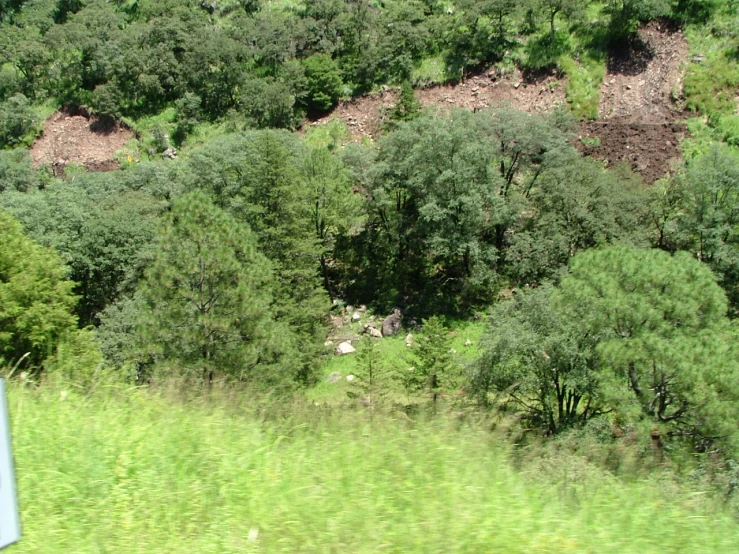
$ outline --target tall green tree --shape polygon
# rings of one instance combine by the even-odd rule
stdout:
[[[161,231],[156,244],[156,257],[147,270],[142,290],[145,310],[141,326],[141,340],[149,343],[161,369],[199,378],[210,378],[214,373],[241,380],[252,380],[271,385],[288,383],[295,377],[296,365],[292,356],[294,337],[290,330],[276,323],[271,309],[274,280],[269,261],[258,252],[256,238],[249,228],[220,209],[203,192],[192,192],[179,199],[175,204]]]
[[[739,415],[739,389],[736,385],[739,369],[734,352],[734,334],[728,325],[726,297],[709,268],[683,251],[672,255],[663,251],[613,247],[608,249],[584,252],[573,259],[569,275],[562,279],[558,302],[572,310],[572,316],[594,335],[600,337],[598,349],[602,367],[609,369],[600,386],[601,397],[624,419],[646,418],[652,422],[702,436],[732,438],[720,413]]]
[[[37,372],[43,369],[63,371],[69,378],[89,378],[99,367],[102,360],[98,348],[88,331],[78,329],[74,310],[77,298],[73,293],[74,283],[67,279],[67,270],[54,252],[42,247],[24,235],[21,225],[7,213],[0,211],[0,229],[3,239],[0,243],[0,366],[7,364],[11,366],[22,362],[21,367]]]
[[[731,303],[731,314],[736,315],[739,304],[739,157],[730,147],[717,145],[712,147],[702,156],[690,162],[683,172],[651,192],[650,214],[656,234],[654,241],[657,246],[670,251],[683,250],[691,252],[697,259],[706,263],[720,276],[720,282],[726,291]]]
[[[327,147],[310,148],[303,161],[302,171],[307,183],[311,206],[311,218],[319,248],[319,260],[324,286],[331,296],[336,296],[329,276],[336,239],[341,235],[345,235],[359,221],[361,213],[361,199],[354,192],[343,164]]]
[[[607,411],[598,391],[600,369],[596,350],[597,336],[592,334],[554,300],[554,290],[550,285],[520,293],[490,310],[489,327],[483,340],[483,353],[472,374],[472,389],[484,404],[491,403],[491,394],[495,394],[500,402],[512,404],[524,414],[528,422],[553,434],[571,426],[580,425]]]
[[[460,373],[460,368],[454,357],[449,330],[444,324],[443,320],[437,316],[433,316],[422,322],[423,326],[418,338],[418,345],[414,353],[417,361],[415,370],[419,379],[420,383],[430,395],[432,401],[435,406],[441,393],[455,390]]]
[[[574,158],[541,174],[537,185],[526,192],[529,202],[525,213],[514,230],[506,256],[509,273],[515,282],[531,283],[554,278],[573,256],[586,249],[616,243],[640,246],[648,246],[646,216],[643,187],[635,178],[602,169],[602,164],[587,158]]]

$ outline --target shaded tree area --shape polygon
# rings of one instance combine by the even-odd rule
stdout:
[[[598,163],[580,157],[555,116],[551,121],[511,111],[469,113],[461,110],[445,114],[426,114],[410,122],[397,123],[397,129],[381,139],[376,157],[364,171],[365,180],[355,184],[365,190],[367,222],[361,230],[337,246],[342,273],[337,276],[351,299],[371,300],[387,307],[399,305],[422,316],[438,313],[459,313],[491,303],[503,285],[533,284],[556,275],[578,251],[603,244],[616,243],[647,245],[642,203],[642,189],[633,178],[604,171]],[[349,166],[365,163],[363,158],[353,155],[344,157]]]
[[[735,453],[738,438],[732,423],[736,420],[739,392],[737,385],[736,328],[728,321],[726,297],[709,268],[682,251],[673,255],[659,250],[612,247],[577,254],[558,287],[543,287],[502,304],[493,311],[485,351],[475,371],[471,386],[484,402],[492,401],[494,392],[499,401],[511,403],[532,423],[554,434],[606,414],[621,427],[646,422],[668,437],[684,440],[700,450],[712,445]]]
[[[13,146],[28,130],[27,117],[4,123],[5,103],[41,102],[51,97],[61,104],[87,105],[101,115],[136,118],[161,112],[167,106],[190,106],[188,121],[217,120],[236,113],[253,128],[294,128],[306,113],[319,114],[331,109],[340,98],[365,93],[382,84],[398,85],[417,78],[417,70],[431,59],[444,60],[446,79],[458,79],[525,46],[529,67],[544,67],[555,62],[570,32],[582,32],[585,43],[603,34],[618,42],[630,38],[640,23],[656,17],[669,16],[680,22],[705,19],[723,4],[719,2],[607,1],[597,31],[584,27],[584,15],[593,2],[574,0],[512,0],[459,1],[452,9],[437,2],[417,0],[390,0],[380,3],[369,0],[308,0],[291,9],[255,1],[224,3],[171,0],[164,2],[107,2],[102,0],[25,2],[6,0],[0,6],[0,144]]]

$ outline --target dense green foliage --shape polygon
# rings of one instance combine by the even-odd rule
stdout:
[[[728,6],[728,2],[692,0],[608,0],[600,3],[581,0],[462,0],[450,6],[432,0],[307,0],[297,3],[249,1],[220,3],[171,0],[163,3],[86,1],[34,2],[4,0],[0,15],[0,144],[12,145],[31,130],[31,120],[19,113],[10,120],[2,115],[30,100],[54,97],[66,103],[85,104],[102,114],[136,116],[156,113],[171,105],[204,119],[239,117],[251,126],[292,128],[303,111],[322,112],[334,105],[340,96],[366,92],[383,83],[400,84],[412,78],[429,58],[444,59],[443,80],[456,79],[491,62],[504,60],[535,69],[556,66],[577,74],[578,64],[570,60],[602,59],[605,45],[630,38],[640,22],[666,16],[680,22],[705,21]],[[600,13],[597,21],[588,20],[588,13]],[[191,116],[185,116],[183,133]]]
[[[28,550],[215,551],[484,551],[733,551],[733,522],[706,526],[685,515],[736,511],[739,494],[739,328],[739,117],[736,112],[738,22],[734,2],[718,0],[471,0],[133,1],[77,0],[0,0],[0,375],[13,375],[14,434],[21,437],[19,461],[23,496],[49,489],[24,505]],[[649,54],[635,32],[655,17],[668,29],[683,28],[692,49],[680,103],[700,117],[689,120],[682,158],[663,179],[648,187],[625,165],[608,166],[577,151],[578,119],[598,118],[601,80],[621,52]],[[505,109],[422,108],[413,87],[460,80],[483,70],[494,80],[517,70],[529,81],[557,70],[565,76],[567,105],[544,116]],[[39,165],[26,149],[40,131],[39,121],[64,104],[99,117],[103,127],[120,117],[135,135],[116,155],[120,170],[96,173],[73,165]],[[307,125],[352,96],[375,92],[380,101],[389,87],[400,87],[398,99],[372,130],[364,117]],[[62,456],[54,427],[67,426],[85,460]],[[627,509],[632,519],[614,525],[591,516]],[[49,444],[50,471],[37,471],[39,444]],[[615,477],[652,477],[660,471],[660,485],[625,483]],[[490,427],[517,447],[490,444]],[[675,497],[697,487],[712,494],[679,500]],[[33,425],[24,426],[23,401],[32,411]],[[61,501],[77,522],[61,518]],[[654,532],[655,521],[671,534]]]
[[[73,283],[66,279],[66,269],[54,252],[43,248],[25,236],[19,223],[6,213],[0,211],[0,228],[3,238],[0,248],[0,364],[18,367],[21,363],[37,372],[42,366],[48,369],[58,369],[71,374],[82,380],[89,378],[101,361],[99,353],[88,332],[77,328],[77,319],[72,312],[77,299],[72,293]]]

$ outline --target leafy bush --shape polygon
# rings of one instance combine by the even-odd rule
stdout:
[[[36,176],[30,164],[30,158],[27,151],[23,149],[5,151],[0,150],[0,192],[7,190],[15,190],[23,192],[28,191],[36,185],[37,181]]]
[[[30,102],[24,95],[19,93],[12,96],[7,100],[0,104],[0,148],[19,145],[27,141],[28,137],[35,129],[38,122],[34,113],[30,108]]]
[[[338,65],[328,55],[318,54],[305,59],[303,63],[305,71],[307,92],[306,93],[306,107],[311,110],[322,112],[328,111],[337,103],[341,94],[343,83]]]

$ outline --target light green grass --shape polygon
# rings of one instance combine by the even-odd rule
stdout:
[[[600,87],[606,73],[606,65],[604,61],[588,57],[582,57],[579,62],[568,56],[563,56],[558,64],[567,76],[566,97],[573,114],[580,119],[597,119],[599,115],[600,95]]]
[[[427,86],[440,85],[449,81],[450,77],[447,71],[446,63],[443,55],[439,55],[432,57],[424,58],[418,66],[414,68],[411,77],[411,81],[414,86]]]
[[[623,483],[585,464],[552,460],[522,472],[513,469],[504,446],[486,430],[445,416],[417,422],[358,411],[326,410],[300,405],[281,406],[283,416],[261,422],[245,405],[247,397],[180,402],[143,391],[101,390],[87,397],[52,385],[23,390],[11,382],[9,396],[24,538],[7,553],[165,553],[318,552],[357,553],[394,552],[544,553],[548,552],[627,553],[726,553],[739,551],[739,526],[727,516],[709,510],[704,495],[687,494],[661,483]]]
[[[739,16],[733,13],[719,13],[710,27],[703,25],[690,26],[686,32],[690,50],[691,62],[688,67],[684,82],[685,101],[688,109],[708,115],[715,113],[728,114],[734,113],[737,109],[736,90],[739,85],[739,62],[736,42],[733,37],[736,26],[739,22]],[[697,64],[694,59],[703,59]]]
[[[358,373],[358,354],[339,356],[331,354],[326,359],[319,371],[321,379],[317,385],[307,392],[308,399],[313,402],[340,405],[346,402],[349,385],[344,377]],[[389,374],[397,374],[406,371],[417,363],[414,355],[418,339],[416,333],[411,332],[414,336],[411,347],[406,346],[407,329],[395,336],[375,339],[380,357],[380,363],[388,372],[380,386],[398,389],[389,393],[390,399],[402,402],[406,399],[406,393],[400,389],[396,383],[392,383]],[[484,321],[461,321],[450,321],[451,348],[455,350],[458,362],[463,367],[472,362],[479,356],[480,341],[485,330]],[[349,324],[345,329],[345,336],[356,335],[367,318],[366,315],[362,321]],[[335,383],[326,382],[327,377],[336,371],[343,377]],[[466,344],[469,339],[471,345]],[[361,349],[361,344],[356,346]]]

